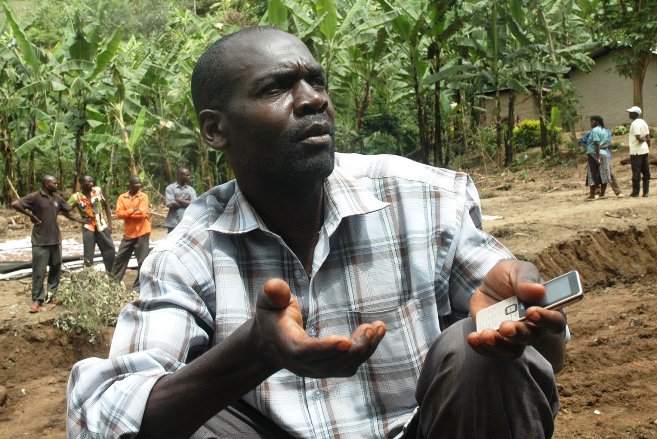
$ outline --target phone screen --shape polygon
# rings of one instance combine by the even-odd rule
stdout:
[[[581,285],[579,279],[578,273],[575,270],[547,281],[543,284],[546,289],[546,295],[540,302],[533,304],[520,303],[519,310],[520,317],[524,317],[525,309],[531,306],[538,306],[550,309],[551,305],[557,304],[567,299],[581,297],[582,293]]]

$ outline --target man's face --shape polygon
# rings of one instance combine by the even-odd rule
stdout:
[[[56,178],[50,178],[45,180],[43,185],[45,190],[49,193],[53,193],[57,192],[58,186],[58,182]]]
[[[597,122],[595,120],[591,119],[590,120],[590,127],[593,128],[597,126]]]
[[[627,113],[629,114],[629,118],[632,120],[637,119],[639,115],[637,114],[639,113],[632,112]]]
[[[94,184],[94,182],[93,178],[89,177],[87,177],[83,179],[81,183],[81,188],[85,191],[89,191],[93,188]]]
[[[191,179],[191,174],[189,170],[185,169],[182,169],[178,171],[178,181],[180,184],[184,184],[188,183]]]
[[[325,73],[302,42],[290,35],[276,30],[246,34],[229,47],[229,56],[232,60],[231,100],[225,105],[227,152],[238,181],[255,180],[260,184],[277,185],[296,190],[310,189],[312,183],[323,180],[332,172],[334,163],[334,110],[328,94]]]
[[[142,187],[142,183],[139,177],[134,177],[129,180],[129,193],[133,194],[133,195],[140,191]]]

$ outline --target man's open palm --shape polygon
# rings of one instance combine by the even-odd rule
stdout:
[[[355,374],[359,366],[373,354],[386,331],[386,325],[381,321],[360,325],[350,337],[331,335],[321,338],[315,338],[308,335],[302,325],[302,319],[297,300],[292,295],[288,284],[280,279],[271,279],[263,286],[263,293],[258,297],[255,321],[256,336],[259,340],[258,347],[267,360],[278,369],[286,369],[300,376],[318,378],[326,377],[349,376]]]

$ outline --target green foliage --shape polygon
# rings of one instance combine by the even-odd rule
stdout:
[[[119,312],[124,305],[138,297],[137,293],[127,291],[123,283],[112,280],[107,274],[88,267],[80,272],[73,273],[70,278],[63,278],[58,289],[57,299],[62,302],[65,309],[54,321],[54,325],[63,331],[87,335],[92,343],[102,339],[103,332],[106,326],[115,326]]]
[[[576,98],[563,74],[573,66],[587,67],[592,41],[591,12],[599,8],[565,0],[479,0],[475,1],[385,0],[62,0],[57,2],[9,0],[8,9],[0,14],[0,160],[4,161],[0,176],[4,188],[0,201],[11,201],[10,182],[21,195],[34,188],[39,173],[56,173],[63,189],[74,186],[77,174],[88,171],[109,194],[122,192],[126,176],[133,171],[145,175],[145,185],[157,191],[173,180],[176,166],[187,165],[195,175],[195,186],[201,191],[232,177],[222,153],[209,149],[202,140],[189,92],[190,73],[201,52],[213,41],[240,28],[258,23],[273,24],[300,37],[326,70],[337,115],[337,149],[350,152],[389,152],[440,165],[464,163],[467,156],[484,152],[490,158],[514,159],[509,143],[508,152],[500,148],[501,139],[478,117],[486,100],[493,100],[498,133],[503,133],[499,90],[510,89],[519,94],[542,94],[541,118],[554,126],[569,125],[576,119]],[[551,107],[558,107],[558,118],[550,118]],[[557,136],[548,136],[554,147]]]
[[[513,135],[517,151],[521,152],[533,147],[540,146],[540,122],[537,120],[523,120],[513,131]],[[561,128],[550,126],[548,128],[548,136],[554,136],[557,140],[561,132]]]
[[[612,134],[616,136],[619,135],[625,135],[629,132],[629,128],[627,124],[623,124],[615,127],[611,130]]]

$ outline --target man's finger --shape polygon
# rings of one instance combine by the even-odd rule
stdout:
[[[531,307],[526,310],[525,316],[529,322],[531,322],[539,327],[554,333],[560,333],[564,331],[566,326],[566,319],[563,313],[557,310],[550,310],[539,307]]]

